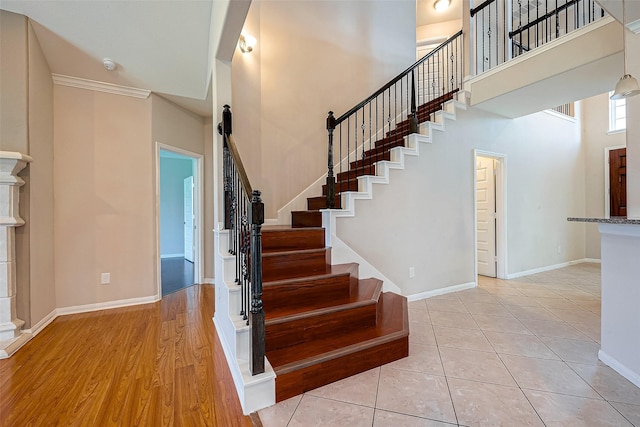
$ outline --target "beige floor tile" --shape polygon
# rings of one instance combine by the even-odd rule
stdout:
[[[640,405],[633,405],[614,402],[611,402],[612,406],[618,410],[623,416],[635,426],[640,426]]]
[[[461,425],[476,426],[543,426],[542,422],[520,389],[513,387],[508,387],[458,379],[449,379],[449,385],[458,421]]]
[[[485,335],[497,353],[502,354],[541,358],[544,359],[559,359],[538,337],[531,335],[503,333],[499,332],[485,331]]]
[[[480,329],[472,317],[469,313],[462,313],[438,311],[430,310],[431,323],[435,326],[442,326],[469,329]]]
[[[472,290],[468,290],[466,291],[462,291],[458,293],[458,298],[465,303],[497,303],[497,299],[489,293],[483,290],[476,292],[468,292]]]
[[[519,320],[512,316],[508,317],[502,316],[485,315],[475,314],[472,316],[480,328],[481,329],[487,331],[514,333],[531,335],[532,333]]]
[[[523,288],[519,290],[526,296],[533,297],[539,297],[558,298],[559,294],[545,287],[541,286],[536,287]]]
[[[601,342],[601,329],[599,321],[596,323],[585,323],[587,324],[579,323],[568,323],[572,326],[578,330],[586,335],[593,340],[599,343]]]
[[[506,306],[512,305],[515,306],[529,306],[538,307],[540,306],[533,298],[522,295],[518,296],[497,296],[496,298],[498,302]]]
[[[539,337],[552,337],[572,339],[583,340],[588,340],[589,337],[567,323],[562,321],[544,320],[526,319],[522,319],[522,323],[532,332]]]
[[[306,395],[337,400],[348,403],[356,404],[371,407],[375,407],[380,370],[381,368],[378,367],[373,369],[307,392]]]
[[[427,303],[431,301],[442,300],[452,300],[459,301],[459,299],[456,292],[450,292],[444,294],[431,297],[430,297],[426,299]]]
[[[427,300],[427,306],[430,311],[452,312],[456,312],[467,313],[468,311],[466,307],[462,303],[459,299],[445,299],[433,300],[431,299]]]
[[[481,303],[474,302],[470,303],[465,303],[468,310],[471,314],[481,314],[512,317],[511,313],[502,305],[498,303]]]
[[[598,352],[600,348],[599,344],[591,340],[586,341],[547,337],[542,337],[541,340],[546,345],[563,360],[567,362],[571,362],[591,364],[602,364],[598,358]]]
[[[478,330],[454,328],[434,326],[434,331],[437,343],[439,347],[448,347],[481,351],[486,351],[491,352],[493,349],[485,337],[482,331]]]
[[[441,347],[440,354],[447,378],[457,378],[496,384],[511,386],[516,387],[516,383],[497,354],[490,352],[481,352],[475,351]]]
[[[588,383],[599,393],[606,399],[613,402],[625,403],[629,404],[640,405],[640,388],[639,388],[608,366],[604,366],[570,363],[568,364]]]
[[[440,358],[438,347],[418,344],[409,345],[409,356],[405,358],[387,364],[388,367],[410,371],[426,373],[443,376],[444,372]]]
[[[410,308],[408,311],[409,316],[409,320],[412,322],[427,323],[431,323],[429,312],[427,309],[420,309]]]
[[[501,355],[502,360],[521,388],[561,393],[576,396],[595,398],[600,398],[599,394],[568,366],[565,362],[561,361],[538,359],[516,356]]]
[[[563,321],[571,323],[590,323],[592,324],[600,321],[600,316],[597,315],[587,310],[582,309],[572,310],[561,310],[553,308],[548,308],[552,313]]]
[[[451,424],[418,417],[395,413],[376,409],[375,411],[373,427],[450,427],[458,425],[456,424]]]
[[[373,422],[374,409],[372,408],[312,396],[308,395],[304,395],[289,424],[288,427],[336,426],[347,426],[370,427]]]
[[[517,318],[522,320],[523,319],[548,320],[561,320],[548,310],[541,306],[520,306],[506,305],[507,309]]]
[[[598,427],[613,426],[618,427],[631,426],[609,403],[603,400],[599,400],[565,395],[531,390],[524,390],[527,397],[545,423],[549,427],[566,427],[581,426]]]
[[[408,308],[410,309],[427,310],[426,301],[425,299],[419,299],[421,300],[412,301],[408,302]]]
[[[400,370],[382,366],[376,408],[379,409],[441,421],[455,423],[456,419],[447,384],[445,377],[431,375]]]
[[[287,426],[300,402],[303,396],[301,395],[296,396],[278,403],[270,407],[263,409],[258,412],[261,422],[264,427],[278,427]]]
[[[432,326],[427,324],[415,322],[410,322],[409,325],[410,329],[409,340],[410,346],[414,344],[433,345],[433,346],[437,345],[435,337]]]
[[[578,308],[575,303],[565,298],[549,297],[532,297],[533,300],[543,307],[548,308],[574,309]]]

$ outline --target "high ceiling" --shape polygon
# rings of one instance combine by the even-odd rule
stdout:
[[[451,4],[449,8],[442,12],[435,10],[434,5],[435,0],[417,0],[416,21],[416,26],[421,27],[419,26],[434,24],[458,19],[462,19],[462,6],[463,0],[451,0]]]
[[[161,94],[201,115],[210,115],[211,103],[206,101],[209,90],[212,52],[209,45],[211,20],[212,0],[130,0],[126,1],[84,0],[0,0],[0,8],[25,15],[30,18],[52,73],[149,90]],[[103,58],[110,58],[118,64],[115,71],[106,71],[103,65]]]

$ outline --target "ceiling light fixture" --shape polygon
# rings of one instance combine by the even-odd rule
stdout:
[[[109,58],[104,58],[103,61],[104,68],[108,71],[113,71],[117,68],[117,64],[112,60]]]
[[[247,53],[251,52],[254,48],[256,43],[256,39],[253,37],[247,34],[241,34],[239,40],[239,45],[240,49],[243,53]]]
[[[451,2],[451,0],[436,0],[434,3],[434,8],[439,12],[441,12],[445,10],[450,6]]]
[[[622,0],[622,5],[623,11],[622,15],[623,37],[624,72],[624,74],[616,85],[614,93],[610,98],[612,100],[617,100],[634,96],[640,94],[640,87],[637,80],[629,74],[627,72],[626,40],[626,31],[625,0]]]

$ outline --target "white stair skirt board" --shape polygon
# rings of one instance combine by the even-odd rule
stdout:
[[[249,371],[250,328],[239,314],[241,309],[241,288],[235,282],[235,256],[228,254],[229,230],[215,230],[214,243],[216,271],[215,314],[213,321],[225,354],[226,360],[233,378],[236,391],[245,415],[275,404],[275,373],[267,359],[265,365],[265,373],[252,376]]]

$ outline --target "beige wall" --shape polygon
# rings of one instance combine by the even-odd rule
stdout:
[[[151,144],[151,127],[152,101],[56,85],[54,89],[54,204],[56,301],[58,308],[156,295],[154,200],[153,150]],[[111,272],[111,284],[100,285],[101,272]]]
[[[457,19],[438,23],[420,26],[416,28],[416,39],[418,42],[423,41],[427,41],[444,36],[449,37],[453,35],[462,29],[462,19]]]
[[[53,84],[50,70],[33,29],[29,23],[28,32],[29,58],[29,94],[28,98],[29,146],[29,154],[34,160],[29,166],[29,198],[30,212],[28,224],[30,231],[29,258],[30,270],[29,278],[30,288],[30,326],[35,325],[55,309],[54,254],[54,229],[53,216],[54,204],[53,181]]]
[[[474,225],[473,183],[475,178],[473,156],[473,149],[506,155],[507,273],[512,274],[584,258],[584,225],[567,222],[566,217],[584,215],[584,154],[581,146],[579,125],[544,112],[513,120],[503,118],[474,108],[459,112],[457,121],[446,121],[446,132],[434,132],[433,144],[420,144],[420,157],[405,157],[406,170],[391,170],[390,185],[373,185],[374,199],[356,201],[356,217],[337,219],[338,237],[400,287],[405,295],[417,294],[448,286],[475,282]],[[408,279],[408,267],[415,267],[415,278]]]
[[[605,216],[604,202],[605,198],[604,164],[605,160],[605,147],[625,146],[626,132],[608,134],[609,126],[609,101],[608,92],[582,101],[582,127],[583,141],[585,148],[585,216],[600,218]],[[597,224],[586,224],[586,230],[585,241],[587,258],[600,259],[600,235]]]
[[[210,117],[204,124],[204,218],[204,270],[204,279],[215,279],[215,262],[213,230],[214,230],[214,203],[213,180],[214,175],[213,146],[213,138],[214,126]]]
[[[237,51],[233,59],[233,89],[234,133],[239,132],[237,142],[244,162],[252,166],[248,172],[254,187],[263,191],[266,218],[275,218],[277,210],[326,172],[326,150],[327,138],[325,123],[328,109],[340,115],[359,102],[415,61],[415,1],[371,2],[280,1],[276,2],[252,2],[245,29],[257,38],[257,55],[243,55]],[[247,126],[244,131],[238,130],[240,126]]]

